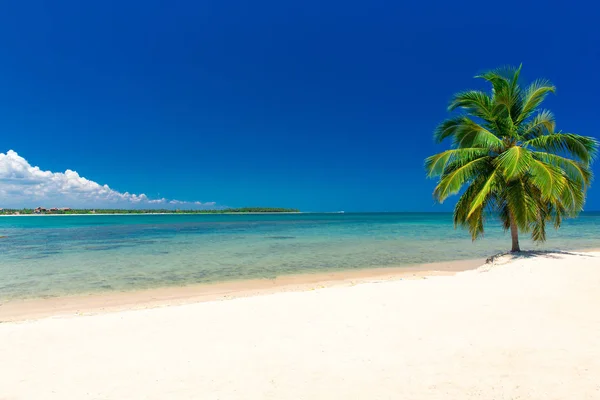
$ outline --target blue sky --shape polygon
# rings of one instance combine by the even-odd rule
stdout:
[[[445,147],[433,144],[432,131],[447,115],[446,106],[453,92],[485,86],[472,78],[478,72],[503,65],[523,63],[525,81],[544,76],[554,82],[559,91],[545,103],[557,116],[558,129],[596,137],[600,133],[597,105],[600,88],[600,38],[596,18],[600,11],[596,4],[537,1],[502,2],[278,1],[174,1],[35,1],[6,3],[0,15],[0,38],[3,56],[0,65],[0,149],[15,175],[34,165],[51,172],[77,171],[75,182],[62,173],[50,177],[63,183],[61,192],[89,186],[76,180],[83,177],[118,194],[145,194],[148,199],[176,199],[189,206],[197,202],[233,206],[270,206],[297,207],[306,211],[450,211],[455,199],[439,207],[430,196],[435,182],[424,178],[423,158]],[[600,210],[600,184],[590,189],[587,210]],[[17,198],[18,187],[3,191],[3,205]],[[19,153],[8,160],[8,149]],[[22,197],[36,203],[30,192]]]

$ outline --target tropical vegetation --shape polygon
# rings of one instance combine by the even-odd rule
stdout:
[[[65,208],[61,209],[55,208],[48,209],[42,208],[33,209],[29,208],[19,209],[0,209],[0,215],[18,215],[41,214],[71,215],[88,214],[179,214],[216,214],[239,213],[294,213],[301,212],[297,209],[265,207],[245,207],[243,208],[229,208],[217,209],[195,210],[144,209],[73,209]]]
[[[519,232],[529,233],[535,242],[546,241],[546,223],[551,222],[557,230],[564,218],[576,216],[583,208],[587,190],[592,180],[591,164],[596,154],[598,143],[594,138],[557,130],[554,115],[540,106],[548,94],[555,92],[555,87],[545,79],[536,80],[525,88],[519,85],[520,68],[506,67],[477,75],[491,86],[491,91],[468,90],[454,95],[448,110],[461,112],[457,115],[442,122],[434,132],[435,142],[451,141],[450,149],[427,158],[424,164],[429,177],[440,177],[433,194],[435,199],[441,203],[452,195],[461,193],[454,209],[454,225],[468,228],[474,241],[484,234],[484,223],[490,215],[499,216],[503,228],[511,233],[513,252],[520,251]]]

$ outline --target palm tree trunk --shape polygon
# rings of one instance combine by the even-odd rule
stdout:
[[[516,223],[515,219],[512,213],[510,213],[510,229],[512,241],[512,247],[511,252],[520,252],[519,240],[518,235],[518,227]]]

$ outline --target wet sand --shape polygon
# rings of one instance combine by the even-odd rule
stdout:
[[[170,287],[124,292],[109,292],[41,299],[12,300],[0,303],[0,322],[16,321],[56,316],[85,315],[134,309],[141,309],[254,296],[282,292],[314,290],[318,288],[348,286],[374,281],[406,279],[418,279],[426,276],[451,275],[458,272],[476,268],[484,263],[485,259],[463,260],[387,268],[365,269],[324,273],[285,275],[272,279],[244,280],[176,287]]]

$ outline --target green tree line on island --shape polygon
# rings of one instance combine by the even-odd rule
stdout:
[[[242,208],[208,209],[206,210],[181,210],[159,209],[67,209],[44,209],[40,208],[34,209],[30,208],[18,209],[0,209],[0,215],[33,215],[37,214],[68,215],[97,214],[163,214],[167,213],[172,214],[217,214],[240,213],[296,213],[301,212],[297,209],[287,208],[259,207],[244,207]]]

